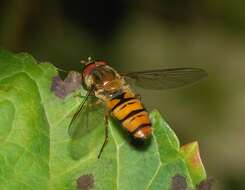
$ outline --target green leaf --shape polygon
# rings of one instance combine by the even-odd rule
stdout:
[[[49,63],[37,63],[29,54],[13,54],[0,49],[0,174],[0,190],[22,190],[74,190],[78,189],[87,190],[91,189],[110,190],[125,190],[129,189],[140,190],[160,190],[178,189],[177,186],[192,189],[202,180],[206,178],[204,169],[196,170],[189,162],[189,153],[180,148],[179,141],[172,130],[157,111],[152,111],[151,116],[154,130],[154,134],[150,141],[140,145],[134,144],[116,121],[111,119],[109,123],[109,142],[106,146],[100,159],[96,159],[104,139],[104,132],[103,113],[95,111],[88,117],[95,122],[96,127],[89,133],[77,139],[72,139],[68,134],[67,128],[75,111],[83,100],[71,94],[64,99],[56,97],[51,90],[53,76],[57,76],[57,69]],[[86,93],[81,89],[81,95]]]
[[[184,157],[185,160],[194,184],[198,184],[205,180],[207,176],[203,165],[201,159],[199,151],[199,146],[197,141],[190,143],[185,145],[181,147],[181,152]]]

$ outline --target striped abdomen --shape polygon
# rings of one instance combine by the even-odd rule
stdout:
[[[107,106],[110,110],[113,116],[120,121],[122,125],[129,133],[133,135],[134,138],[140,139],[144,139],[148,138],[151,134],[152,132],[151,123],[148,112],[147,112],[142,104],[139,99],[135,98],[135,96],[132,92],[128,91],[126,91],[121,94],[120,95],[115,97],[107,102]]]

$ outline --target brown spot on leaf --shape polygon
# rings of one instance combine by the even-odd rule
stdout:
[[[89,190],[94,187],[94,179],[92,174],[86,174],[88,175],[83,175],[78,178],[77,181],[77,189],[80,190]]]
[[[64,83],[62,79],[58,76],[54,76],[52,81],[51,90],[52,91],[53,91],[55,95],[61,98],[63,98],[67,95],[64,94],[66,94],[64,86]]]
[[[55,95],[61,98],[64,98],[71,93],[81,88],[81,74],[77,72],[73,71],[70,71],[67,76],[63,81],[60,77],[61,76],[54,76],[53,79],[51,87],[51,91],[53,91]]]
[[[209,178],[205,180],[204,180],[197,186],[197,190],[211,190],[213,182],[214,182],[214,179],[213,178]]]
[[[187,185],[185,177],[182,176],[178,174],[176,175],[172,178],[171,190],[187,190]]]

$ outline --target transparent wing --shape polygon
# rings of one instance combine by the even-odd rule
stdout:
[[[73,138],[78,138],[82,136],[86,135],[91,131],[98,125],[93,124],[93,123],[90,117],[90,114],[94,111],[93,108],[92,104],[94,104],[94,96],[91,95],[92,91],[91,89],[86,95],[83,101],[80,105],[73,117],[69,125],[68,130],[69,135]]]
[[[207,72],[205,70],[198,68],[173,68],[169,69],[151,70],[147,71],[133,72],[124,74],[125,78],[128,82],[136,85],[146,89],[152,89],[156,90],[169,89],[181,87],[198,81],[207,76]]]

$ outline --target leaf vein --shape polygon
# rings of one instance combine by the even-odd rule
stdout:
[[[154,174],[151,179],[147,185],[145,190],[148,190],[151,185],[153,181],[156,177],[162,165],[162,160],[161,162],[159,148],[155,135],[153,134],[152,136],[155,142],[156,146],[156,151],[158,155],[159,160],[159,164]]]

